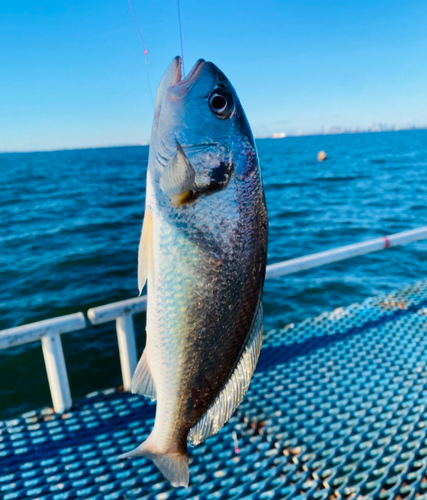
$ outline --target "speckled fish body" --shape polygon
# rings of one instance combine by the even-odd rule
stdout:
[[[250,128],[235,91],[226,77],[214,64],[200,60],[186,78],[181,80],[181,60],[176,57],[164,76],[158,91],[147,175],[146,208],[139,255],[139,284],[141,289],[147,280],[147,343],[133,380],[133,390],[157,400],[156,416],[153,431],[145,442],[127,456],[142,454],[152,459],[174,486],[187,486],[189,477],[187,443],[196,444],[219,431],[244,396],[255,367],[262,341],[262,316],[261,295],[265,271],[267,240],[267,215],[257,153]]]

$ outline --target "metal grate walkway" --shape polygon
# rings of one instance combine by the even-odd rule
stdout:
[[[190,451],[190,489],[174,489],[166,482],[153,464],[143,457],[118,462],[117,455],[130,450],[146,438],[153,425],[155,405],[143,397],[114,391],[97,393],[75,403],[72,411],[60,417],[47,410],[31,412],[15,420],[0,422],[0,500],[25,499],[55,500],[72,499],[172,499],[176,498],[207,499],[333,499],[337,498],[410,499],[427,499],[427,284],[425,280],[388,295],[370,299],[361,304],[338,309],[267,335],[257,369],[248,393],[234,416],[219,434]]]

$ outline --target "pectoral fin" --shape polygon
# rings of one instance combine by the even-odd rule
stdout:
[[[175,157],[169,161],[161,175],[160,182],[160,187],[165,194],[177,205],[182,205],[191,198],[192,190],[194,188],[196,173],[189,160],[185,154],[181,145],[177,142],[177,151]]]
[[[141,295],[143,289],[147,279],[148,275],[148,271],[152,257],[152,217],[151,212],[147,206],[145,213],[139,246],[138,257],[138,284],[139,294]]]
[[[196,445],[204,441],[209,437],[219,432],[219,431],[229,419],[241,401],[248,388],[256,366],[260,351],[262,342],[263,324],[263,316],[261,299],[259,301],[256,313],[253,321],[250,333],[242,354],[233,372],[226,384],[206,413],[191,429],[188,436],[188,440],[192,445]]]

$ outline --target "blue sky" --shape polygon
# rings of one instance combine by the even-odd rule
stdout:
[[[236,88],[256,136],[260,137],[279,132],[306,134],[324,132],[336,127],[367,129],[378,123],[400,127],[427,126],[427,2],[423,0],[355,0],[351,1],[219,0],[203,2],[199,0],[180,0],[186,72],[201,57],[214,62],[225,72]],[[0,3],[0,151],[24,151],[99,146],[139,144],[149,141],[153,109],[149,93],[142,45],[129,13],[127,0],[21,0]],[[148,47],[150,81],[154,93],[164,71],[174,56],[180,53],[176,0],[132,0],[133,10]]]

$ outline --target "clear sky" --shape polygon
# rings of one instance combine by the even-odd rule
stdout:
[[[427,126],[427,0],[261,0],[180,0],[186,72],[199,57],[213,61],[225,72],[235,86],[257,138],[281,131],[288,134],[325,132],[335,127],[367,129],[378,123],[400,127]],[[126,0],[21,0],[0,2],[0,151],[23,151],[145,143],[149,141],[153,109],[148,89],[142,43],[133,24]],[[149,76],[154,93],[165,69],[180,49],[176,0],[132,0],[133,10],[148,47]]]

